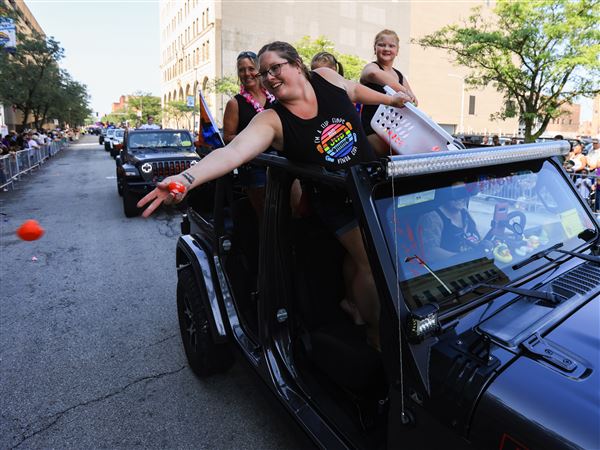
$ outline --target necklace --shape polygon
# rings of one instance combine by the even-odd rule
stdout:
[[[240,91],[240,95],[242,95],[246,101],[248,103],[255,109],[257,113],[262,112],[265,108],[252,96],[253,95],[246,90],[242,84]],[[275,97],[269,92],[262,88],[261,87],[261,91],[265,94],[268,103],[272,103],[275,101]]]

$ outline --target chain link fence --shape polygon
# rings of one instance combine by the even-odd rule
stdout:
[[[0,156],[0,190],[14,189],[15,182],[20,180],[23,175],[41,166],[44,162],[68,145],[67,139],[62,139],[58,141],[36,147],[22,150],[6,155]]]

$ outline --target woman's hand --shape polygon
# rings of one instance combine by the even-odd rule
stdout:
[[[409,100],[414,106],[418,106],[418,102],[416,98],[409,88],[406,87],[402,85],[400,85],[400,89],[396,92],[401,92],[405,94],[410,100]]]
[[[390,97],[390,101],[389,106],[401,108],[399,107],[403,107],[405,103],[410,102],[412,101],[411,96],[410,96],[404,92],[397,92],[397,93]]]
[[[189,181],[181,175],[175,175],[166,178],[155,186],[157,187],[141,199],[136,205],[141,208],[150,203],[150,205],[143,211],[142,216],[144,217],[148,217],[162,204],[174,204],[181,202],[187,194],[189,185],[190,185]]]

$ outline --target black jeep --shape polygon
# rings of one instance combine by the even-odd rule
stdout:
[[[260,222],[234,172],[191,192],[177,247],[177,304],[182,340],[191,369],[200,377],[225,371],[233,364],[233,347],[238,349],[308,435],[322,448],[400,448],[417,449],[462,448],[521,449],[600,448],[600,349],[600,277],[599,228],[587,205],[582,202],[563,170],[560,158],[570,148],[565,141],[395,157],[352,168],[347,174],[330,173],[321,168],[297,165],[275,155],[261,155],[252,163],[268,167],[265,207]],[[343,249],[314,215],[290,210],[290,188],[295,178],[349,190],[362,233],[381,302],[380,325],[381,353],[366,345],[365,332],[344,314],[338,305],[345,296],[343,281]],[[475,225],[472,242],[449,254],[437,254],[439,211],[452,202]]]
[[[134,217],[142,211],[136,205],[140,198],[152,190],[159,181],[168,176],[177,174],[197,163],[199,157],[195,150],[190,133],[185,130],[132,130],[125,133],[122,150],[116,158],[116,173],[118,194],[123,196],[124,212],[127,217]]]

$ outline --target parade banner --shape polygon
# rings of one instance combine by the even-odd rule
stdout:
[[[0,48],[12,53],[16,50],[16,27],[13,19],[5,17],[0,17]]]

